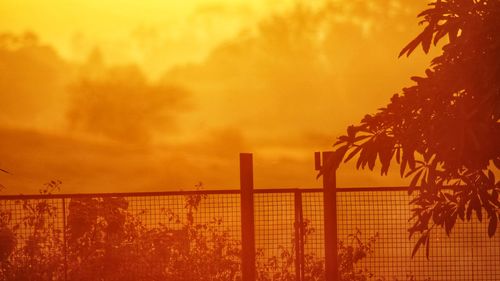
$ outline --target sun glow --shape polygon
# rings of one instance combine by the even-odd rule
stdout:
[[[236,160],[239,152],[250,151],[267,164],[256,166],[256,184],[264,186],[318,186],[312,164],[312,151],[328,150],[338,135],[364,115],[387,103],[391,95],[407,84],[408,78],[425,68],[428,59],[418,54],[409,59],[396,59],[399,49],[419,30],[413,19],[422,4],[418,1],[373,1],[368,5],[363,1],[174,1],[21,1],[7,0],[0,3],[0,101],[6,110],[0,111],[0,168],[10,169],[15,176],[1,175],[1,181],[15,190],[37,190],[42,183],[52,179],[61,179],[67,192],[101,190],[104,181],[107,189],[116,185],[126,190],[162,189],[193,185],[201,180],[207,186],[235,186],[238,182]],[[376,174],[361,173],[347,166],[338,178],[341,185],[393,184],[397,176],[381,178]],[[136,170],[143,171],[145,177],[126,178]],[[66,163],[75,163],[75,170]],[[106,168],[105,174],[96,167]]]
[[[153,0],[139,1],[100,0],[80,1],[69,1],[57,0],[41,1],[33,0],[23,1],[5,0],[0,5],[0,30],[19,33],[29,31],[36,33],[43,41],[55,47],[62,56],[68,59],[83,61],[93,48],[99,48],[110,63],[139,63],[151,76],[156,77],[173,65],[200,61],[207,56],[212,49],[223,41],[231,38],[244,29],[251,29],[262,17],[290,8],[295,1],[257,1],[229,0],[216,1],[210,0],[168,1]]]

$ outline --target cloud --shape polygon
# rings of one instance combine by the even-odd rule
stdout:
[[[208,188],[237,188],[239,183],[238,153],[249,148],[240,130],[229,128],[222,128],[208,132],[203,137],[182,143],[163,144],[155,146],[133,145],[116,142],[76,137],[63,134],[54,134],[25,130],[0,128],[0,166],[9,170],[12,174],[0,175],[0,181],[6,188],[5,193],[36,193],[44,183],[54,179],[63,181],[62,192],[68,193],[79,192],[113,192],[169,190],[190,189],[200,181]]]
[[[300,5],[288,12],[265,19],[260,24],[257,31],[243,34],[228,41],[216,48],[204,62],[175,68],[164,76],[164,80],[182,85],[191,91],[199,104],[199,111],[189,117],[193,125],[221,127],[241,127],[251,138],[265,136],[279,136],[287,143],[287,136],[299,134],[305,131],[331,132],[333,141],[334,135],[343,131],[346,126],[360,120],[363,115],[385,104],[391,95],[407,83],[409,77],[424,68],[428,60],[418,54],[410,61],[396,59],[399,48],[404,45],[406,34],[415,30],[413,20],[402,13],[390,20],[375,21],[374,18],[380,18],[386,15],[378,10],[358,11],[364,3],[356,2],[352,9],[343,9],[326,5],[316,10]],[[405,32],[392,27],[403,19],[409,25]],[[373,27],[367,35],[359,23],[363,21],[372,22]],[[339,20],[340,16],[357,20]]]
[[[406,15],[407,8],[361,10],[363,3],[358,1],[350,8],[326,5],[314,10],[300,5],[290,11],[267,18],[253,31],[242,33],[220,45],[201,63],[179,66],[167,72],[160,82],[152,82],[146,78],[142,70],[134,66],[113,67],[104,64],[97,51],[84,66],[64,62],[48,47],[38,44],[2,49],[1,71],[8,76],[0,76],[1,100],[9,110],[0,113],[0,125],[15,121],[17,125],[40,123],[39,131],[1,128],[0,151],[1,168],[14,172],[4,185],[14,187],[39,186],[50,179],[61,179],[68,192],[103,191],[129,191],[188,188],[201,180],[208,187],[238,187],[238,152],[255,152],[256,187],[293,187],[318,186],[313,168],[312,151],[330,149],[335,137],[366,114],[385,104],[392,94],[408,83],[408,78],[422,70],[427,63],[427,58],[417,55],[410,60],[396,58],[398,51],[416,30],[413,18]],[[347,164],[339,172],[339,183],[346,185],[387,184],[396,178],[380,178],[377,173],[359,173]],[[47,119],[68,123],[70,131],[58,131],[56,135],[47,133]],[[155,32],[144,31],[145,40],[157,41]]]
[[[176,115],[188,108],[187,92],[181,88],[169,85],[148,82],[143,73],[136,66],[114,67],[107,68],[99,64],[98,57],[94,67],[87,68],[88,75],[84,76],[70,86],[70,90],[73,96],[71,105],[68,110],[68,119],[71,129],[128,143],[146,143],[150,141],[160,132],[164,134],[172,133],[177,128]]]
[[[386,104],[391,96],[409,83],[409,77],[419,73],[427,66],[429,58],[418,53],[409,60],[396,58],[399,50],[409,38],[407,34],[417,34],[418,28],[414,20],[419,3],[415,2],[402,2],[394,7],[391,1],[374,2],[367,6],[363,0],[350,3],[327,4],[316,9],[298,5],[295,9],[264,19],[255,32],[248,32],[227,41],[214,50],[204,62],[175,68],[164,75],[164,80],[182,85],[191,91],[194,99],[198,101],[197,111],[190,114],[188,122],[192,128],[200,127],[207,128],[228,127],[237,128],[245,133],[246,141],[252,145],[253,151],[271,163],[277,163],[262,170],[267,183],[275,181],[270,175],[282,174],[281,182],[311,183],[308,164],[312,151],[330,149],[336,137],[342,133],[348,125],[356,123],[365,115]],[[360,185],[364,182],[372,184],[377,181],[378,175],[353,171],[353,166],[345,166],[349,168],[342,179],[345,185]],[[321,135],[316,144],[304,138],[304,133]],[[396,177],[378,181],[384,183],[393,181]]]
[[[52,129],[59,127],[63,124],[65,118],[63,112],[66,105],[67,98],[65,87],[71,78],[74,68],[59,57],[53,48],[41,44],[35,35],[28,33],[21,35],[7,34],[0,34],[0,103],[2,107],[0,114],[0,124],[33,128],[48,127]]]

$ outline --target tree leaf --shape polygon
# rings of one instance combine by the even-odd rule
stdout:
[[[457,213],[461,220],[463,221],[465,217],[465,204],[462,202],[460,202],[457,208]]]
[[[348,162],[351,158],[352,159],[362,148],[361,144],[360,146],[358,146],[348,154],[348,155],[344,161],[344,163]]]
[[[405,178],[410,176],[418,171],[424,171],[424,166],[421,166],[417,167],[413,169],[412,169],[406,173]]]
[[[474,205],[474,209],[476,213],[476,215],[479,221],[482,222],[482,211],[481,204],[478,199],[478,202]]]
[[[408,161],[404,151],[403,149],[402,156],[402,160],[400,166],[400,176],[403,177],[404,175],[404,173],[406,169],[407,163]]]
[[[421,12],[417,15],[417,18],[422,17],[426,15],[428,15],[434,12],[435,10],[435,8],[429,8],[431,9],[427,9]]]
[[[457,212],[453,212],[452,214],[447,216],[445,219],[445,231],[448,237],[449,236],[450,236],[452,230],[456,222],[457,216]]]
[[[359,136],[355,137],[353,141],[356,142],[357,142],[364,139],[371,137],[371,135],[361,135],[363,136]]]
[[[473,207],[472,201],[470,201],[467,207],[466,212],[466,217],[467,221],[470,221],[472,215],[472,211]]]
[[[428,234],[426,241],[426,259],[429,260],[430,248],[430,238]]]
[[[412,179],[410,185],[410,187],[414,187],[416,186],[419,179],[423,171],[421,168],[420,171],[416,173],[414,177]]]
[[[497,228],[498,219],[496,214],[494,212],[493,214],[490,218],[488,226],[488,235],[490,238],[494,236]]]
[[[412,251],[411,257],[413,258],[416,254],[421,246],[422,245],[425,243],[428,238],[428,233],[426,232],[427,233],[423,233],[417,241]]]
[[[400,164],[401,162],[401,148],[399,147],[397,148],[396,149],[396,160],[397,164]]]
[[[411,170],[415,169],[415,159],[414,152],[415,151],[411,150],[409,155],[408,158],[408,164]]]
[[[424,30],[422,33],[422,47],[425,53],[427,54],[429,51],[432,40],[433,34],[433,26],[429,24]]]
[[[442,28],[438,30],[434,37],[433,43],[435,47],[441,38],[442,39],[448,32],[447,28],[444,25]]]
[[[373,150],[371,150],[369,155],[368,162],[368,166],[370,170],[373,170],[375,166],[375,164],[377,157],[377,151]]]
[[[347,144],[343,146],[336,149],[334,153],[335,155],[334,157],[338,159],[340,162],[344,158],[345,154],[348,150],[349,149],[349,145]],[[330,163],[333,164],[335,166],[339,163]]]
[[[349,142],[349,138],[346,136],[340,136],[339,138],[338,136],[338,140],[334,143],[334,146],[336,146],[343,143],[347,143]]]
[[[471,199],[468,206],[466,216],[467,220],[470,220],[472,216],[472,212],[473,210],[475,211],[479,221],[481,222],[482,220],[481,203],[479,198],[477,194],[471,198]]]
[[[493,159],[494,164],[496,168],[500,169],[500,157],[496,157],[498,158]]]
[[[405,53],[407,57],[408,57],[422,41],[422,33],[421,33],[414,39],[404,47],[401,51],[398,56],[399,57],[403,56]]]
[[[488,183],[491,187],[492,186],[495,184],[495,177],[494,173],[490,170],[488,170]]]

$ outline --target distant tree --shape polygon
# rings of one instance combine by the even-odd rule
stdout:
[[[70,90],[74,97],[68,112],[68,117],[71,128],[92,134],[106,137],[110,139],[132,143],[142,143],[147,142],[159,131],[176,129],[176,114],[189,106],[186,99],[188,95],[186,91],[176,86],[149,82],[140,69],[135,66],[124,66],[98,69],[91,69],[93,75],[85,75],[78,81],[71,85]]]
[[[399,55],[410,55],[419,45],[427,54],[431,46],[447,39],[440,55],[434,58],[424,77],[410,77],[417,83],[392,96],[389,104],[374,114],[366,115],[358,126],[348,126],[346,135],[341,136],[335,144],[337,157],[332,163],[336,165],[357,157],[356,167],[374,169],[378,157],[381,165],[381,175],[387,174],[391,162],[395,159],[402,177],[411,177],[408,193],[418,190],[411,204],[415,204],[412,219],[414,223],[409,230],[410,236],[416,233],[421,235],[414,248],[413,256],[422,244],[428,249],[430,232],[435,226],[442,227],[448,236],[458,219],[470,221],[473,211],[481,222],[484,210],[488,219],[488,236],[494,236],[500,216],[500,182],[495,179],[500,163],[500,0],[438,0],[429,4],[430,8],[418,14],[426,28],[403,49]],[[442,186],[453,186],[451,190],[443,191]]]
[[[42,42],[34,33],[28,32],[22,34],[4,33],[0,32],[0,103],[2,107],[0,114],[0,124],[4,127],[38,127],[46,125],[48,120],[55,121],[54,112],[60,110],[62,102],[66,97],[66,86],[73,75],[73,66],[62,59],[54,48]]]

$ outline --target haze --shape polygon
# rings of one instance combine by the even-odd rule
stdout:
[[[320,186],[313,168],[313,151],[331,149],[336,137],[367,114],[386,104],[392,95],[411,83],[409,77],[423,73],[430,57],[418,52],[410,58],[396,59],[400,50],[419,30],[415,15],[426,5],[420,1],[200,1],[23,1],[5,0],[0,3],[0,151],[0,168],[10,171],[10,175],[0,175],[0,181],[5,187],[2,193],[34,193],[50,180],[62,180],[62,192],[141,191],[190,189],[200,182],[207,188],[238,188],[238,152],[255,153],[255,178],[257,187],[309,187]],[[377,172],[363,172],[346,165],[339,170],[338,186],[400,185],[397,172],[381,178]]]

